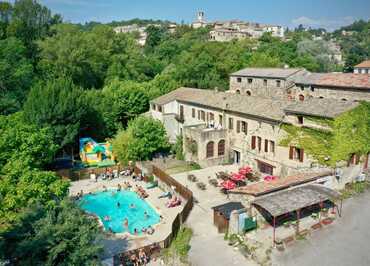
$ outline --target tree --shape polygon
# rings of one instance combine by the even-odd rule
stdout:
[[[40,4],[35,0],[15,0],[12,10],[12,14],[9,26],[8,27],[8,36],[14,36],[20,39],[30,48],[30,44],[37,39],[41,39],[48,35],[50,28],[53,24],[60,23],[60,16],[58,15],[52,16],[51,11],[46,7]]]
[[[52,130],[55,141],[61,148],[72,145],[77,142],[77,138],[83,125],[81,123],[85,118],[88,113],[88,108],[84,102],[83,91],[74,85],[70,79],[60,78],[53,81],[48,81],[45,83],[39,83],[32,87],[24,107],[24,117],[26,122],[42,127],[48,126]]]
[[[57,149],[57,145],[54,145],[52,131],[48,128],[40,128],[36,126],[27,124],[22,119],[22,115],[18,113],[7,116],[0,116],[0,170],[9,162],[19,160],[21,160],[32,168],[40,168],[51,162]]]
[[[98,257],[102,251],[102,247],[98,242],[101,236],[100,229],[96,220],[92,217],[88,216],[71,201],[69,199],[65,199],[55,206],[48,208],[38,204],[32,206],[25,211],[20,220],[11,230],[4,232],[0,234],[0,252],[1,258],[20,265],[101,265]]]
[[[8,38],[4,40],[0,40],[0,97],[1,95],[0,104],[5,107],[1,109],[0,114],[7,114],[16,111],[24,99],[32,83],[33,75],[33,67],[30,60],[26,56],[26,49],[20,40],[13,38]]]
[[[165,30],[161,25],[160,27],[153,25],[151,25],[146,28],[147,37],[145,46],[148,51],[151,51],[154,47],[158,45],[165,36]]]
[[[126,128],[128,121],[145,112],[149,109],[149,99],[146,93],[144,87],[140,83],[130,82],[129,81],[123,82],[116,81],[111,83],[108,87],[104,88],[103,92],[109,95],[112,100],[113,108],[113,114],[115,118],[116,122]]]
[[[119,132],[113,141],[113,149],[120,162],[127,164],[128,161],[145,160],[152,159],[156,152],[167,152],[170,148],[166,132],[161,122],[147,117],[141,116],[129,122],[127,130],[121,131]]]

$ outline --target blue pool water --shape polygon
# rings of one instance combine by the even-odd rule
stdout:
[[[106,192],[100,192],[93,194],[87,194],[83,196],[78,205],[84,210],[90,213],[97,215],[103,223],[106,230],[110,228],[116,233],[120,233],[127,232],[127,228],[123,226],[124,219],[127,218],[129,223],[128,230],[133,235],[135,227],[141,235],[142,228],[159,223],[160,219],[159,215],[156,212],[145,200],[140,199],[135,192],[125,191],[118,192],[115,190],[111,190]],[[105,216],[110,216],[110,221],[104,221]],[[135,205],[135,208],[130,208],[131,203]],[[147,212],[148,216],[146,219],[144,213]],[[118,201],[120,203],[120,207],[116,206]]]

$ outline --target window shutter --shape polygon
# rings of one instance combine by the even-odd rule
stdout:
[[[304,158],[304,149],[300,149],[300,162],[303,162]]]
[[[240,133],[240,122],[238,119],[237,124],[237,133]]]
[[[266,138],[265,140],[264,150],[267,154],[268,150],[268,141]]]
[[[289,159],[293,160],[291,159],[293,159],[294,147],[290,146],[289,153]]]
[[[261,151],[262,142],[262,138],[261,137],[257,137],[258,143],[258,151]]]
[[[252,136],[251,145],[251,149],[253,149],[253,151],[256,147],[256,137],[254,136]]]

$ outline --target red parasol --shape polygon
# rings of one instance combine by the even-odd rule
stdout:
[[[245,172],[245,174],[248,174],[253,172],[252,168],[249,166],[245,166],[239,170]]]
[[[233,173],[231,176],[231,180],[236,181],[243,181],[245,179],[245,175],[244,175],[240,173]]]
[[[224,189],[229,190],[236,188],[236,184],[233,182],[229,180],[227,180],[223,182],[222,181],[221,185]]]

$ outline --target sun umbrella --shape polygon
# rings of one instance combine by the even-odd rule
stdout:
[[[240,173],[241,171],[246,174],[252,173],[253,170],[252,169],[250,166],[246,166],[240,169]]]
[[[236,188],[236,184],[233,182],[229,180],[227,180],[223,182],[222,181],[221,185],[224,189],[229,190]]]
[[[244,175],[240,173],[235,173],[231,175],[231,180],[236,181],[243,181],[245,179],[245,175]]]

